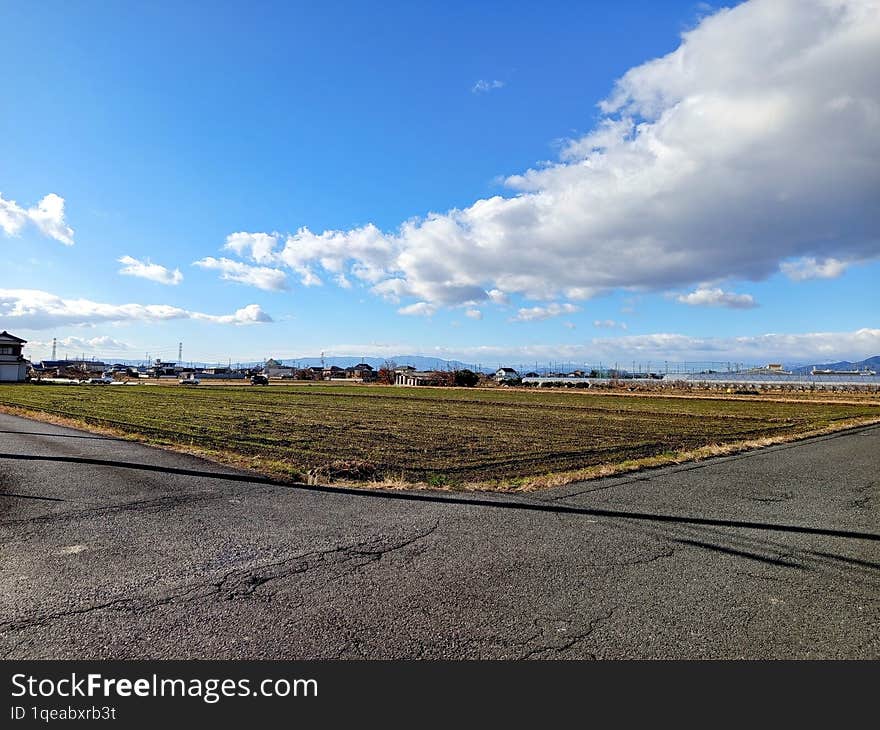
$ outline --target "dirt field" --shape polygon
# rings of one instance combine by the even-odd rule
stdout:
[[[530,392],[505,390],[366,387],[340,385],[273,385],[269,387],[214,386],[210,388],[0,385],[0,407],[29,410],[50,418],[63,418],[155,444],[193,452],[286,479],[406,486],[417,484],[441,488],[526,489],[776,442],[880,418],[878,402],[852,403],[788,401],[779,399],[706,397],[626,397],[576,392]]]

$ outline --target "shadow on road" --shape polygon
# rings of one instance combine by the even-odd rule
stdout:
[[[23,494],[16,493],[0,492],[0,497],[8,497],[24,499],[30,499],[48,501],[63,502],[68,501],[60,498],[44,496]]]
[[[737,557],[745,558],[777,566],[800,570],[804,570],[804,566],[797,563],[791,562],[777,558],[769,557],[720,545],[688,539],[672,539],[673,542],[723,553]]]
[[[31,436],[37,436],[53,438],[72,438],[90,440],[99,440],[123,442],[128,440],[123,438],[95,435],[63,434],[39,432],[32,432],[8,430],[0,430],[0,434],[7,434]]]
[[[342,494],[363,498],[463,505],[467,506],[604,517],[646,522],[725,527],[827,536],[880,542],[880,534],[792,525],[735,520],[655,514],[522,501],[508,497],[485,498],[445,496],[410,492],[393,492],[375,489],[305,485],[301,483],[287,482],[250,474],[230,472],[218,472],[82,457],[0,453],[0,459],[72,463],[115,468],[133,469],[186,476],[267,485],[283,488],[330,494]]]

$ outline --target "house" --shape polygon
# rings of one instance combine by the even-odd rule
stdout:
[[[360,363],[352,367],[346,368],[345,372],[346,378],[358,380],[364,382],[371,382],[375,380],[377,375],[372,366],[366,363]]]
[[[442,380],[439,374],[435,372],[423,371],[418,371],[407,369],[395,370],[395,385],[400,386],[417,386],[440,385]]]
[[[105,362],[96,360],[74,359],[65,359],[61,360],[42,360],[36,370],[41,371],[53,371],[59,375],[65,372],[76,371],[83,373],[102,373],[108,368]]]
[[[265,368],[263,370],[263,374],[270,378],[279,378],[294,379],[297,374],[297,369],[292,367],[284,366],[279,364],[271,365],[268,363],[276,361],[267,361]]]
[[[502,367],[497,370],[493,378],[498,382],[503,382],[519,380],[520,378],[518,372],[514,369],[506,367]]]
[[[22,348],[27,341],[10,334],[5,330],[0,333],[0,382],[21,382],[25,380],[27,375],[27,362],[22,354]]]
[[[344,377],[344,369],[338,366],[333,365],[329,366],[325,366],[322,371],[322,379],[329,380]]]
[[[164,362],[158,359],[154,363],[151,369],[154,377],[176,377],[182,369],[177,367],[177,363],[173,362]]]
[[[218,366],[214,367],[209,367],[201,368],[200,372],[206,375],[221,376],[225,376],[231,372],[230,368],[222,366]]]

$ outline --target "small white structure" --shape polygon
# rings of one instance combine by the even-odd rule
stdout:
[[[22,348],[27,341],[10,334],[5,330],[0,333],[0,382],[21,382],[25,380],[27,375],[27,363],[22,354]]]
[[[400,386],[428,386],[440,384],[440,379],[436,372],[408,370],[395,371],[395,385]]]
[[[506,367],[502,367],[497,370],[494,377],[497,382],[502,382],[519,380],[519,373],[514,369]]]

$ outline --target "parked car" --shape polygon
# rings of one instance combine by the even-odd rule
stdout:
[[[196,377],[191,375],[186,377],[179,379],[178,384],[186,386],[196,386],[200,384],[200,380]]]
[[[250,379],[251,385],[269,385],[269,380],[267,376],[262,374],[254,374]]]

